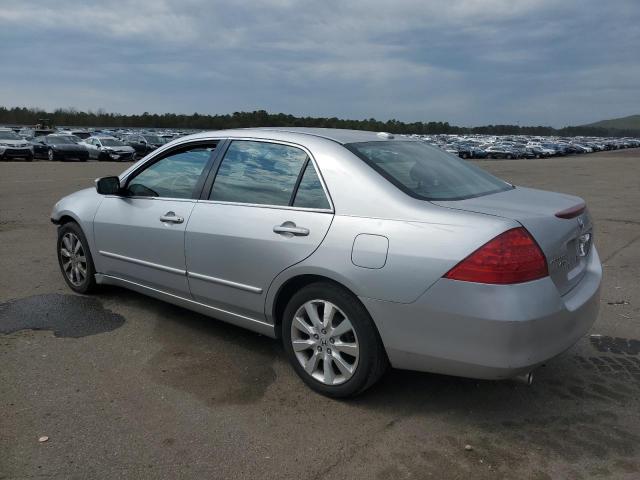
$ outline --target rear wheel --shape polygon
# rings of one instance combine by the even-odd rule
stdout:
[[[322,394],[332,397],[347,397],[359,394],[375,383],[386,370],[388,363],[385,351],[375,326],[364,306],[351,294],[337,285],[322,282],[307,286],[294,295],[285,309],[282,327],[282,337],[286,353],[295,371],[309,387]]]
[[[71,289],[78,293],[88,293],[96,288],[95,275],[95,270],[91,254],[89,250],[87,241],[79,225],[73,222],[69,222],[58,228],[57,252],[60,269],[67,284]]]
[[[49,149],[47,153],[47,157],[49,161],[54,161],[55,159],[54,151],[51,149]]]

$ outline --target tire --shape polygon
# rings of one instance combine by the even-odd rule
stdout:
[[[26,161],[31,162],[35,161],[34,160],[34,154],[31,154],[26,157]]]
[[[86,294],[96,289],[95,274],[95,269],[91,253],[88,247],[88,243],[79,225],[74,222],[68,222],[58,228],[57,251],[58,262],[64,279],[68,286],[77,293]],[[80,247],[76,247],[75,241],[80,241]],[[82,273],[84,266],[84,276]]]
[[[47,156],[48,160],[50,161],[54,161],[55,159],[55,155],[52,149],[48,149]]]
[[[507,154],[506,157],[506,159],[512,159],[512,155],[511,154]]]
[[[375,325],[363,305],[350,293],[337,285],[326,282],[319,282],[304,287],[293,296],[286,307],[282,321],[282,338],[285,351],[290,362],[296,372],[307,385],[317,392],[329,397],[338,398],[352,397],[361,393],[374,384],[384,373],[388,366],[388,359]],[[332,318],[322,326],[313,327],[308,308],[317,312],[320,322],[327,307],[333,312]],[[337,335],[331,335],[331,328],[336,330]],[[298,346],[298,351],[294,350],[294,340]],[[327,369],[326,359],[331,359]],[[310,368],[311,374],[305,368],[303,364]]]
[[[131,158],[131,162],[132,161],[134,162],[138,160],[137,152],[134,152]]]

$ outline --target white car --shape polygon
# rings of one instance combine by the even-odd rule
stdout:
[[[33,159],[33,148],[31,144],[15,133],[12,129],[6,128],[0,128],[0,160],[4,160],[16,158],[22,158],[32,162]]]
[[[131,161],[136,159],[136,152],[132,147],[113,137],[101,136],[92,136],[81,142],[89,151],[89,157],[93,159],[108,161]]]

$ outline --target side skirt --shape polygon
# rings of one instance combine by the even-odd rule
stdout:
[[[96,273],[95,278],[97,283],[101,284],[118,286],[188,309],[202,314],[264,335],[276,339],[275,326],[263,321],[214,307],[189,299],[140,284],[132,281],[109,275]]]

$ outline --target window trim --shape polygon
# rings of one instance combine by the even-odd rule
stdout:
[[[299,144],[293,142],[251,137],[227,137],[225,142],[220,149],[219,155],[216,158],[206,181],[199,200],[200,203],[221,204],[252,207],[316,212],[321,213],[334,213],[335,210],[333,202],[321,172],[314,157],[307,148]],[[234,202],[209,199],[221,164],[226,154],[227,150],[233,141],[247,141],[272,144],[278,144],[300,149],[308,156],[301,168],[288,205],[258,204],[247,202]],[[309,161],[311,161],[315,169],[330,207],[325,209],[295,207],[291,205],[291,200],[294,199],[306,167]]]
[[[126,198],[134,199],[165,200],[198,200],[207,177],[213,164],[219,153],[219,148],[224,142],[220,139],[207,139],[205,140],[189,141],[180,143],[158,153],[123,176],[120,180],[123,190],[125,190],[130,181],[138,175],[156,163],[173,154],[177,151],[200,145],[210,145],[216,142],[216,147],[211,153],[192,192],[191,196],[187,198],[133,195],[127,195]]]

